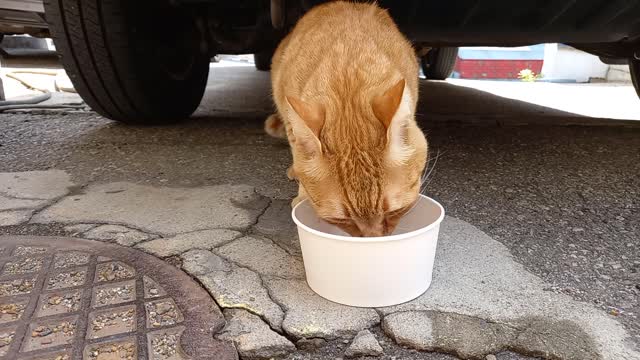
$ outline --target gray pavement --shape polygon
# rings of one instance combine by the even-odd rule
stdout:
[[[442,227],[432,289],[412,303],[377,310],[345,308],[317,297],[304,283],[299,252],[286,204],[297,189],[284,175],[290,161],[287,144],[263,135],[262,122],[271,109],[268,75],[243,66],[213,69],[207,93],[196,116],[183,124],[161,127],[128,127],[105,120],[92,113],[0,114],[0,224],[0,234],[68,235],[107,241],[137,248],[166,259],[198,279],[223,309],[228,325],[220,339],[234,342],[242,358],[283,357],[290,359],[320,359],[344,357],[356,334],[370,329],[366,342],[378,341],[387,359],[454,359],[496,354],[498,359],[524,359],[523,355],[569,359],[640,359],[640,227],[640,126],[634,121],[587,117],[590,111],[601,117],[610,101],[603,97],[600,108],[591,102],[583,114],[500,97],[474,88],[473,83],[423,82],[418,121],[426,131],[433,157],[427,193],[441,202],[449,214]],[[511,84],[521,93],[545,91],[527,84]],[[573,97],[572,86],[564,86],[557,96]],[[628,85],[611,94],[619,100],[620,91],[633,92]]]

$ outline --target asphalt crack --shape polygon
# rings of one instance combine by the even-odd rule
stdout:
[[[32,197],[22,197],[10,195],[8,192],[2,191],[0,189],[0,196],[11,199],[18,200],[28,200],[43,201],[47,201],[51,199],[40,198]]]
[[[74,185],[67,187],[67,192],[60,196],[50,199],[51,200],[45,199],[41,199],[48,202],[38,207],[34,207],[31,215],[28,220],[23,223],[31,224],[32,219],[39,214],[50,207],[55,205],[60,202],[67,197],[76,195],[82,193],[82,189],[86,188],[89,184],[85,184],[81,185]]]

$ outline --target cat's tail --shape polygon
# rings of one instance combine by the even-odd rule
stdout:
[[[274,137],[279,138],[286,139],[286,132],[285,125],[283,121],[278,114],[271,114],[265,121],[264,130],[265,128],[266,133]]]

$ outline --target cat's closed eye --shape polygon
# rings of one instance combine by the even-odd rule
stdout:
[[[397,220],[403,216],[413,207],[413,203],[407,206],[390,211],[386,212],[382,218],[382,220]],[[354,221],[352,218],[338,217],[328,217],[324,219],[324,220],[332,224],[337,225],[350,225],[354,223]]]
[[[403,216],[413,205],[413,203],[412,203],[408,205],[394,210],[390,211],[385,214],[385,217],[396,217]]]
[[[415,202],[413,202],[408,205],[392,211],[387,212],[385,215],[385,219],[389,225],[393,224],[393,227],[395,227],[402,217],[408,213],[411,209],[413,209]]]
[[[353,220],[349,218],[325,218],[325,221],[329,222],[329,223],[337,225],[342,224],[349,224],[353,223]]]

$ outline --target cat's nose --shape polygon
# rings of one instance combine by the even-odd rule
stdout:
[[[362,237],[376,237],[383,236],[387,235],[387,231],[386,227],[384,223],[384,218],[376,216],[366,219],[360,219],[354,220],[360,232]]]

